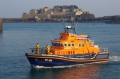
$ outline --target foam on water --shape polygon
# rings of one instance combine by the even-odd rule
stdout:
[[[109,61],[120,61],[120,56],[110,56],[109,59]]]
[[[85,64],[80,64],[78,65],[74,65],[62,66],[55,66],[51,67],[39,66],[32,66],[32,67],[37,69],[46,68],[63,68],[76,67],[85,67],[87,65]]]
[[[108,61],[103,61],[101,62],[95,62],[91,63],[79,64],[73,65],[61,66],[54,66],[50,67],[42,66],[36,65],[38,66],[31,66],[36,69],[41,69],[54,68],[65,68],[78,67],[85,67],[90,65],[99,64],[106,63]]]
[[[120,65],[120,56],[110,56],[109,58],[108,65]]]

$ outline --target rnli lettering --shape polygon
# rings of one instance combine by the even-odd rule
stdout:
[[[45,61],[50,62],[52,62],[52,59],[45,59]]]

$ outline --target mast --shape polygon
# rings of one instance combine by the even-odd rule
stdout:
[[[69,30],[72,30],[74,35],[75,33],[76,35],[76,29],[75,22],[74,9],[74,4],[72,10],[73,11],[71,17],[71,26],[66,26],[65,28],[65,32],[69,32]]]

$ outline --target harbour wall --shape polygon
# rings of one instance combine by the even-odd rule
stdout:
[[[39,20],[35,18],[28,18],[30,19],[26,18],[22,19],[24,18],[2,18],[2,22],[4,23],[8,23],[9,21],[9,23],[14,22],[14,23],[23,22],[23,23],[30,22],[63,22],[63,19],[62,19],[57,16],[52,16],[50,20],[50,18],[39,19]],[[78,18],[75,18],[75,21],[78,22],[100,22],[113,23],[120,23],[120,14],[119,16],[115,15],[117,16],[107,16],[95,18],[80,18],[82,19]],[[71,22],[71,20],[68,16],[68,19],[64,20],[66,22]],[[54,19],[52,19],[53,17]],[[56,18],[57,19],[55,19],[55,18]],[[2,28],[2,27],[1,26],[1,28]]]
[[[3,29],[3,23],[1,17],[0,19],[0,31],[4,30]]]

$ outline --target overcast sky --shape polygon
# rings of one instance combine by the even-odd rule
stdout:
[[[54,6],[59,5],[77,5],[77,6],[85,11],[91,11],[95,16],[96,17],[109,16],[116,15],[120,15],[120,0],[0,0],[0,18],[20,18],[22,17],[22,13],[24,12],[29,13],[30,9],[39,9],[45,7],[53,8]]]

